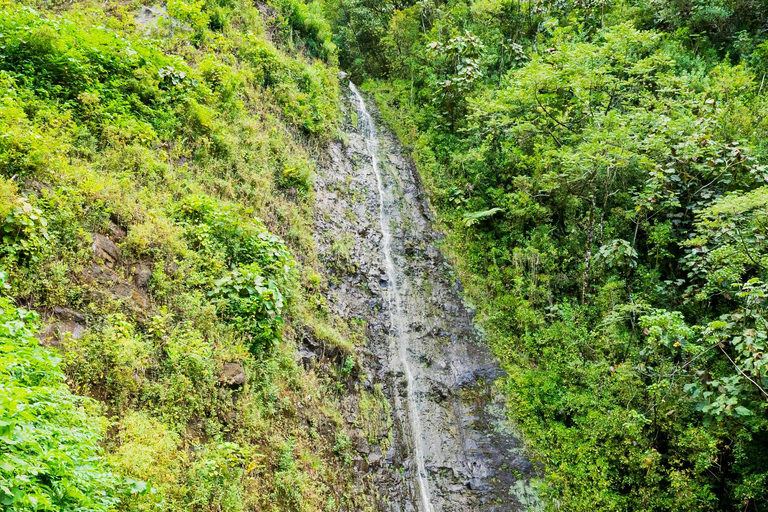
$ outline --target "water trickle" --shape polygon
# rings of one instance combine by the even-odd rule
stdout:
[[[364,320],[367,327],[366,345],[358,350],[367,390],[379,385],[391,413],[374,421],[376,434],[357,444],[358,464],[377,491],[385,491],[376,505],[377,512],[509,512],[535,509],[537,501],[529,482],[537,470],[524,455],[522,445],[505,417],[504,398],[494,381],[504,374],[474,325],[474,312],[462,301],[461,286],[435,242],[440,236],[433,228],[428,196],[424,193],[418,173],[396,136],[377,121],[377,110],[352,83],[343,96],[349,114],[345,142],[333,142],[329,148],[329,163],[320,167],[316,182],[318,214],[315,238],[337,286],[330,289],[329,309],[343,318]],[[340,240],[353,240],[349,266],[336,267],[335,245]],[[354,412],[353,400],[346,406]]]
[[[391,313],[391,332],[397,344],[397,351],[406,381],[406,395],[413,447],[413,457],[416,463],[418,488],[423,512],[433,512],[433,506],[430,497],[429,483],[425,463],[421,423],[414,390],[414,380],[407,353],[409,338],[407,330],[407,317],[403,309],[401,291],[398,285],[394,260],[392,256],[392,236],[389,217],[385,205],[385,190],[378,158],[379,144],[376,127],[358,88],[350,81],[350,88],[357,99],[360,116],[361,128],[376,178],[379,197],[379,219],[382,236],[381,244],[388,281],[391,285],[387,296]]]

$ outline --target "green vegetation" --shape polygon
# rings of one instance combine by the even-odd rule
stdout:
[[[552,511],[757,511],[768,505],[768,83],[768,11],[763,1],[658,1],[378,0],[169,1],[148,9],[140,1],[0,2],[0,504],[12,511],[247,511],[371,510],[369,482],[352,469],[354,437],[391,444],[390,406],[379,387],[355,397],[360,413],[352,428],[342,414],[362,329],[333,316],[326,306],[312,236],[314,156],[337,135],[339,111],[338,65],[364,84],[403,141],[409,145],[448,236],[446,242],[507,377],[503,383],[512,416],[544,471],[538,490]],[[335,357],[323,372],[296,363],[296,344],[312,337]],[[350,240],[341,238],[330,248],[337,271],[352,271]]]
[[[60,360],[42,347],[34,336],[38,323],[37,314],[17,307],[6,297],[0,297],[0,420],[0,501],[8,511],[35,510],[71,510],[108,511],[115,502],[116,477],[103,469],[104,459],[98,439],[105,425],[95,401],[74,396],[64,383],[64,375],[59,365]],[[0,294],[6,285],[5,274],[0,271]]]
[[[505,383],[510,412],[544,471],[539,491],[551,509],[574,511],[761,510],[768,504],[768,326],[766,319],[768,176],[768,107],[766,13],[764,2],[648,2],[641,0],[598,2],[487,0],[373,2],[366,0],[326,0],[326,13],[333,27],[341,65],[374,94],[383,115],[411,150],[448,235],[447,246],[455,257],[491,343],[509,375]]]
[[[0,2],[0,266],[7,297],[0,298],[0,500],[5,510],[106,511],[368,510],[364,476],[355,474],[338,444],[350,426],[341,415],[339,382],[349,371],[355,330],[327,310],[311,234],[313,155],[334,136],[339,118],[336,50],[318,4],[295,1],[258,5],[238,0],[172,1],[147,11],[140,2]],[[296,344],[302,338],[313,338],[340,354],[327,372],[303,368],[295,360]]]

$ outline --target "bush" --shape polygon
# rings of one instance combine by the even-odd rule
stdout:
[[[289,251],[281,239],[268,231],[260,220],[247,218],[250,212],[245,208],[219,202],[207,196],[198,195],[188,197],[181,202],[177,215],[186,230],[187,237],[193,248],[221,258],[229,266],[257,264],[262,272],[278,281],[286,282],[295,263]]]
[[[8,512],[43,510],[97,512],[107,512],[118,500],[120,480],[107,469],[100,442],[105,422],[98,413],[98,406],[89,399],[74,396],[66,386],[58,358],[40,346],[34,335],[38,325],[38,316],[33,312],[18,308],[6,297],[0,297],[0,502]],[[0,271],[0,287],[5,286],[5,275]]]
[[[268,348],[280,340],[280,335],[283,319],[280,315],[284,304],[282,295],[276,283],[263,277],[259,265],[254,263],[232,271],[216,282],[214,288],[208,294],[219,302],[221,316],[239,330],[248,336],[251,351],[256,352],[261,349]]]

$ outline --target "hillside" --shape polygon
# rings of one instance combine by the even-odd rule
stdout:
[[[452,254],[494,351],[509,376],[504,382],[509,414],[544,470],[539,492],[550,509],[574,511],[763,510],[768,502],[768,385],[766,312],[768,113],[768,8],[761,1],[561,1],[473,0],[374,2],[363,0],[327,0],[325,4],[342,65],[373,94],[386,119],[411,150],[447,237],[443,248]]]
[[[321,150],[335,136],[339,123],[338,71],[328,26],[314,8],[294,0],[259,5],[227,0],[219,2],[169,2],[162,7],[120,2],[32,3],[4,2],[0,16],[0,266],[2,270],[0,387],[0,498],[5,510],[105,511],[110,510],[366,510],[369,503],[364,478],[349,464],[351,424],[342,416],[341,400],[351,395],[345,382],[356,367],[352,346],[361,341],[361,328],[333,316],[324,304],[325,277],[321,277],[313,236],[313,176]],[[326,372],[310,370],[295,360],[297,340],[308,338],[332,357]]]
[[[765,0],[268,0],[170,0],[166,2],[6,0],[0,4],[0,502],[6,511],[256,511],[507,512],[514,510],[667,512],[762,511],[768,503],[768,5]]]

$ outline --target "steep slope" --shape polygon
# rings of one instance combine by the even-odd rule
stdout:
[[[162,7],[106,2],[26,5],[5,2],[0,15],[0,261],[14,305],[1,299],[0,499],[7,510],[104,510],[116,502],[118,510],[367,510],[373,490],[351,464],[350,441],[354,428],[341,414],[340,401],[360,399],[344,384],[355,367],[353,346],[363,338],[359,328],[334,316],[326,307],[311,230],[315,157],[333,136],[338,118],[338,87],[333,44],[326,38],[328,27],[310,5],[288,1],[256,5],[235,1],[185,3],[175,0]],[[323,365],[308,369],[297,362],[297,340],[309,340]],[[36,310],[43,320],[37,334],[46,350],[32,348],[36,318],[21,308]],[[31,439],[51,439],[54,434],[64,440],[56,453]],[[62,370],[70,390],[91,400],[76,398],[62,385]]]
[[[535,472],[532,464],[523,457],[521,445],[505,420],[503,400],[493,381],[503,374],[473,324],[473,312],[460,298],[461,285],[436,245],[441,235],[433,230],[430,207],[408,155],[391,132],[377,124],[378,114],[352,84],[344,94],[346,111],[343,142],[332,145],[329,163],[321,167],[317,181],[317,243],[332,279],[329,306],[341,316],[366,324],[368,342],[361,352],[362,381],[366,390],[391,410],[391,426],[383,422],[382,408],[372,410],[360,452],[387,502],[384,511],[479,511],[524,510],[535,503],[527,484]]]

